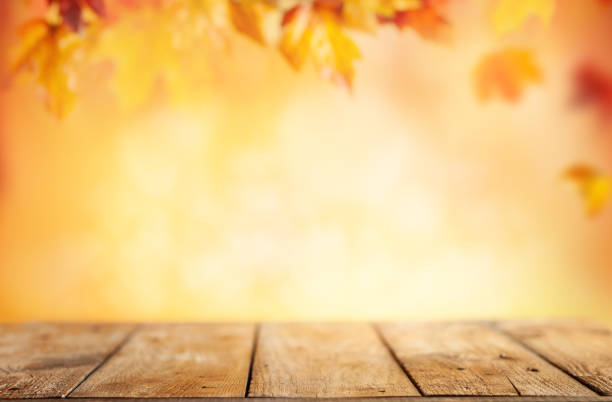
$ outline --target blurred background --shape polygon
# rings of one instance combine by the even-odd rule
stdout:
[[[495,0],[449,1],[442,10],[453,29],[452,44],[428,42],[412,31],[384,25],[374,34],[350,33],[360,51],[352,90],[329,82],[311,65],[294,72],[279,51],[229,29],[221,38],[207,33],[193,40],[164,22],[159,10],[148,6],[128,11],[101,32],[85,68],[79,69],[76,106],[62,119],[48,111],[33,77],[21,74],[0,90],[0,320],[6,321],[36,320],[314,320],[502,318],[541,316],[586,316],[612,322],[612,210],[608,207],[595,217],[586,216],[579,192],[560,176],[569,165],[585,162],[612,173],[612,126],[603,123],[593,110],[572,108],[573,72],[586,59],[606,68],[612,66],[612,8],[599,1],[558,0],[549,23],[536,18],[502,36],[490,26]],[[480,100],[474,91],[473,70],[483,55],[509,46],[529,49],[542,74],[542,81],[526,88],[519,101]],[[45,11],[45,1],[0,2],[2,65],[5,72],[22,22]],[[161,43],[186,39],[180,55],[167,56]]]

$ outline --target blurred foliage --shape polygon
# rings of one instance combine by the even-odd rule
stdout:
[[[412,30],[425,40],[447,45],[453,42],[452,26],[444,15],[446,0],[107,0],[45,0],[46,13],[26,21],[19,30],[21,41],[16,46],[10,70],[12,75],[26,73],[34,77],[42,90],[44,100],[50,112],[61,118],[67,115],[75,104],[79,69],[87,68],[88,60],[110,60],[114,65],[114,87],[121,104],[127,108],[146,103],[160,76],[164,79],[172,96],[178,98],[189,93],[190,85],[183,73],[186,69],[206,71],[206,56],[192,50],[204,41],[215,46],[226,46],[230,30],[237,32],[264,46],[276,48],[294,70],[301,70],[306,64],[313,64],[324,78],[352,90],[355,73],[354,63],[362,54],[351,37],[356,30],[373,35],[382,24]],[[475,65],[473,78],[475,95],[484,102],[496,97],[511,103],[520,101],[527,85],[541,83],[544,75],[530,49],[509,47],[483,55]],[[500,36],[519,30],[533,18],[546,25],[554,16],[556,0],[498,0],[488,15],[493,31]],[[604,122],[610,122],[612,114],[612,77],[591,63],[584,62],[573,77],[575,89],[573,104],[581,106],[590,105],[596,109]],[[608,177],[585,164],[579,164],[565,171],[565,176],[577,183],[589,215],[597,215],[609,199],[610,185]],[[610,0],[598,0],[602,7],[610,5]],[[142,66],[142,60],[155,67]]]

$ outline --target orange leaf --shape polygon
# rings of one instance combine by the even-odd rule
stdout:
[[[276,34],[274,27],[278,29],[279,22],[277,17],[280,17],[277,8],[267,1],[257,0],[230,0],[229,4],[232,22],[236,30],[246,35],[261,44],[267,43],[270,37]]]
[[[485,55],[477,65],[474,72],[475,86],[475,90],[478,97],[483,101],[487,101],[492,97],[497,95],[511,102],[517,101],[521,98],[524,91],[524,87],[530,83],[537,83],[541,81],[541,72],[533,60],[531,53],[527,50],[511,48]]]
[[[584,164],[578,164],[569,168],[564,172],[563,176],[577,185],[579,191],[584,201],[586,213],[591,216],[595,216],[601,212],[608,202],[612,188],[612,182],[608,176],[602,174],[592,167]]]
[[[409,7],[406,9],[396,11],[393,15],[389,16],[379,15],[381,22],[383,22],[395,24],[398,28],[403,29],[408,27],[414,29],[422,38],[442,43],[448,43],[452,42],[452,30],[448,22],[438,10],[445,2],[445,0],[422,0],[420,7]]]

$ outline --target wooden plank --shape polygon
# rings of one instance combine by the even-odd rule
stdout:
[[[65,396],[71,390],[88,374],[93,370],[127,337],[133,327],[124,325],[25,323],[23,324],[0,324],[0,398],[56,398]]]
[[[512,321],[500,323],[499,328],[551,362],[601,394],[606,395],[612,395],[612,330],[600,324],[583,320],[539,321]]]
[[[250,364],[255,328],[253,324],[161,324],[144,327],[140,330],[102,367],[93,374],[71,394],[71,397],[131,397],[135,398],[156,397],[202,397],[206,396],[229,397],[241,397],[245,394]]]
[[[417,323],[413,324],[387,323],[378,325],[382,335],[424,395],[486,395],[490,396],[507,395],[527,395],[534,396],[543,395],[586,396],[595,394],[559,370],[497,331],[485,325],[456,323]]]
[[[419,395],[417,391],[380,340],[372,327],[367,324],[291,324],[262,324],[258,345],[256,350],[249,396],[258,397],[346,397]]]
[[[608,396],[573,397],[551,396],[529,396],[519,397],[515,396],[456,396],[430,397],[424,398],[420,396],[412,396],[388,398],[367,397],[347,398],[291,398],[287,397],[275,398],[243,398],[223,397],[179,398],[181,397],[167,398],[141,399],[123,398],[119,399],[115,398],[70,398],[74,402],[142,402],[146,401],[155,402],[265,402],[379,402],[383,401],[396,402],[612,402],[612,397]],[[34,402],[58,402],[58,399],[38,399]],[[25,401],[32,402],[31,399],[10,400],[10,402]]]

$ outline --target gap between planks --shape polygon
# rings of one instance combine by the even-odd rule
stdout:
[[[129,341],[136,331],[140,329],[141,325],[136,325],[132,330],[128,332],[124,339],[105,357],[89,372],[74,386],[69,390],[61,397],[62,399],[69,398],[70,395],[94,373],[99,369],[109,360]]]
[[[580,377],[575,375],[565,367],[551,360],[543,353],[532,347],[511,333],[499,327],[499,322],[489,322],[488,326],[494,330],[507,337],[524,348],[559,370],[568,376],[592,391],[599,396],[607,396],[601,390],[591,384],[587,381]]]
[[[261,324],[257,322],[255,325],[254,336],[251,353],[249,369],[248,374],[245,390],[244,397],[247,398],[249,393],[252,379],[253,369],[256,351],[259,339]]]
[[[374,323],[369,323],[374,330],[378,337],[378,338],[387,350],[395,362],[401,369],[419,393],[421,397],[425,395],[423,391],[410,373],[406,368],[401,362],[394,350],[387,341],[381,332],[378,326]]]

